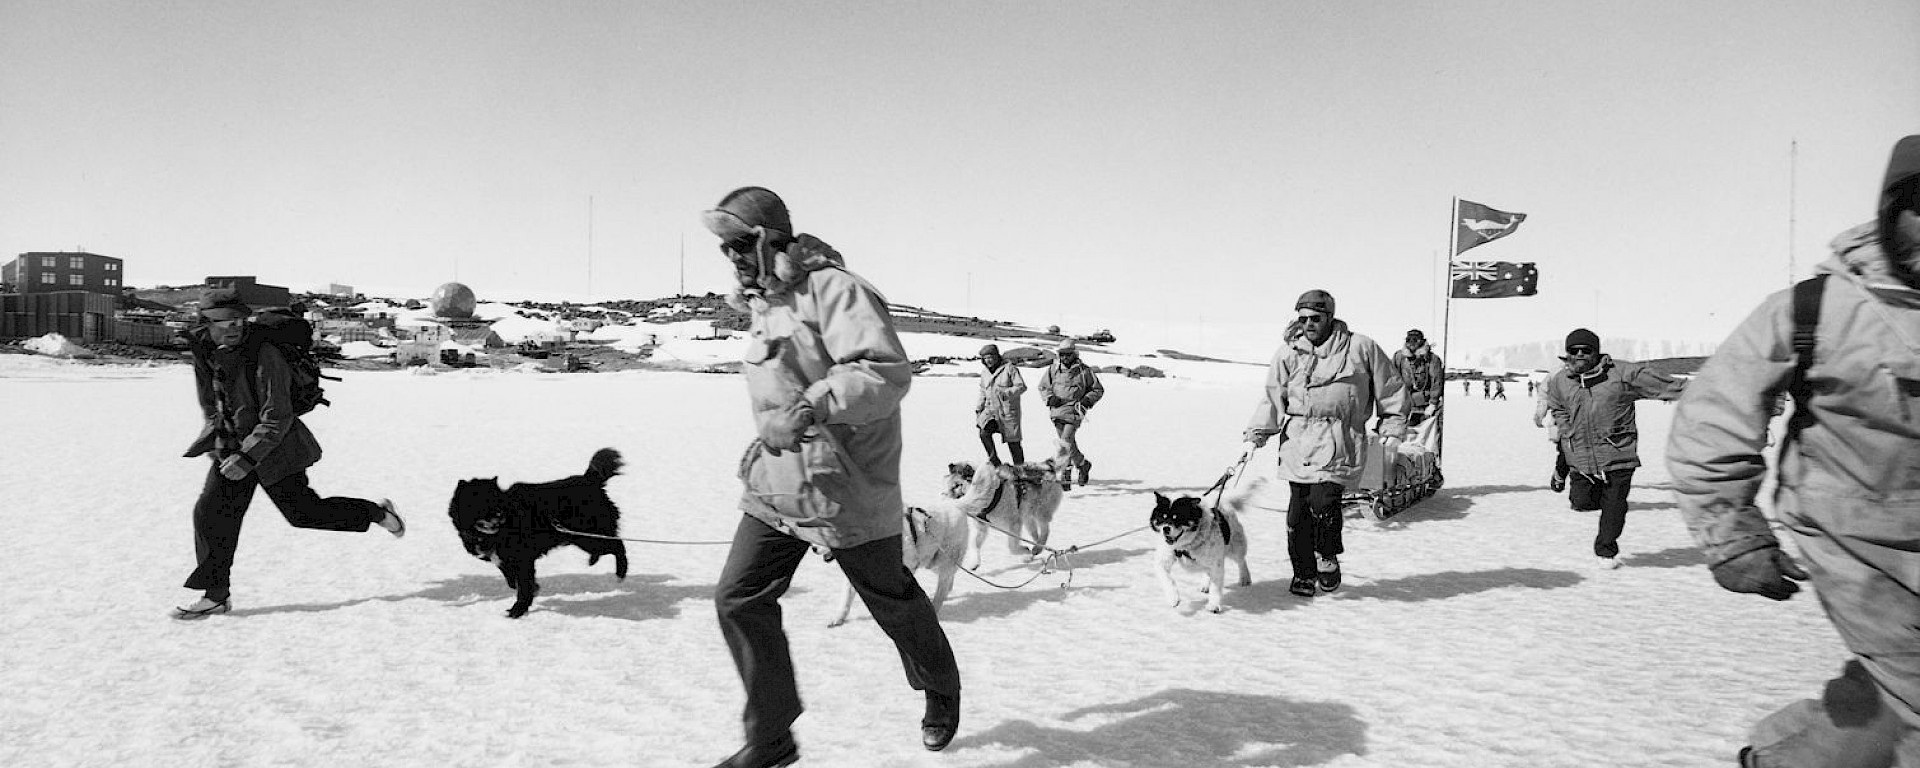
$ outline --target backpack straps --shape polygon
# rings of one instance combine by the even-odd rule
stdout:
[[[1811,391],[1807,381],[1807,374],[1813,359],[1817,336],[1817,328],[1828,274],[1821,274],[1795,284],[1792,289],[1791,306],[1793,329],[1791,340],[1796,362],[1787,390],[1795,402],[1794,412],[1788,423],[1787,439],[1791,440],[1800,431],[1814,422],[1810,407]]]

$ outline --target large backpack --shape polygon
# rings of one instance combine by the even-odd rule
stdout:
[[[247,344],[242,349],[249,361],[257,365],[259,345],[272,345],[284,357],[292,371],[291,399],[295,415],[305,415],[320,405],[332,405],[324,395],[321,379],[339,381],[339,377],[325,376],[313,351],[313,326],[305,319],[284,311],[268,310],[259,313],[253,318]]]

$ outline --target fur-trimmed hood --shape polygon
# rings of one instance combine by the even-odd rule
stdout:
[[[813,235],[802,233],[784,248],[774,254],[772,268],[761,275],[756,288],[736,287],[729,295],[726,302],[739,311],[748,311],[753,298],[786,293],[810,272],[829,267],[845,268],[845,258],[831,246]]]

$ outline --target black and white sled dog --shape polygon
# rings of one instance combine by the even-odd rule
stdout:
[[[607,447],[594,453],[584,474],[540,484],[517,483],[503,491],[495,477],[459,481],[449,506],[449,515],[467,553],[498,566],[508,586],[516,590],[516,600],[505,614],[511,619],[525,615],[539,589],[536,579],[535,561],[557,547],[570,544],[588,553],[590,567],[603,555],[614,555],[616,578],[625,579],[629,562],[622,540],[579,536],[557,530],[556,525],[577,532],[610,537],[618,535],[619,510],[606,494],[605,483],[624,466],[620,453]]]
[[[1204,505],[1202,498],[1186,496],[1171,500],[1158,492],[1148,526],[1159,536],[1154,562],[1161,578],[1167,600],[1176,608],[1182,601],[1172,571],[1176,565],[1205,573],[1207,578],[1208,611],[1221,613],[1225,587],[1225,570],[1228,560],[1237,564],[1237,586],[1247,586],[1252,583],[1246,560],[1248,538],[1237,513],[1259,489],[1264,480],[1256,478],[1249,482],[1246,490],[1238,494],[1223,494],[1219,504],[1212,507]]]
[[[1023,555],[1028,562],[1043,552],[1050,535],[1051,523],[1063,498],[1063,491],[1056,479],[1056,463],[1049,461],[1019,464],[992,464],[981,470],[966,462],[949,463],[948,492],[955,500],[955,505],[969,518],[973,531],[969,570],[979,568],[982,546],[989,530],[997,530],[1006,536],[1009,553]]]
[[[930,570],[936,575],[936,587],[929,599],[937,612],[949,593],[968,547],[968,530],[964,514],[951,502],[935,504],[928,508],[910,506],[904,511],[902,521],[902,545],[903,563],[909,571]],[[850,582],[845,589],[838,612],[828,626],[839,626],[848,620],[856,592]]]

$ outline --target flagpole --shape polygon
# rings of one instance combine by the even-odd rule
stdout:
[[[1452,198],[1448,226],[1449,247],[1443,268],[1449,277],[1444,284],[1448,288],[1444,305],[1441,359],[1443,370],[1438,401],[1442,402],[1441,413],[1436,415],[1437,422],[1434,427],[1436,435],[1435,446],[1435,460],[1437,465],[1444,451],[1445,413],[1448,409],[1443,404],[1448,388],[1444,373],[1448,369],[1447,358],[1451,353],[1450,338],[1450,326],[1452,282],[1451,275],[1452,259],[1457,256],[1458,216],[1458,200],[1457,196]]]

